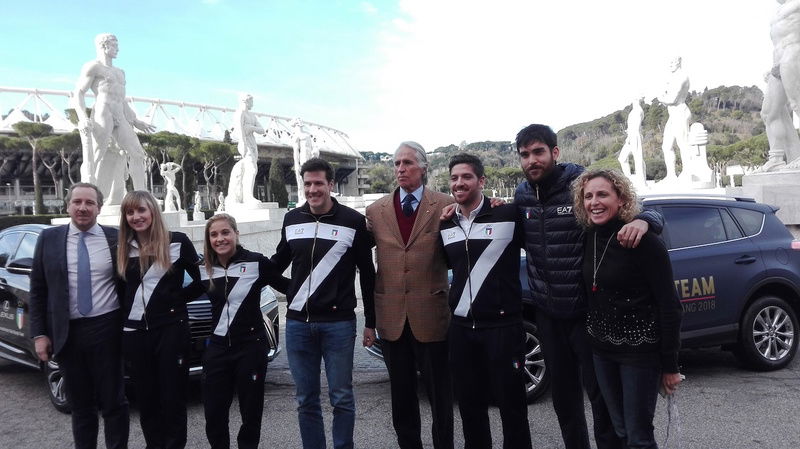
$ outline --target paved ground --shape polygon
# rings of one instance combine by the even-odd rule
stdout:
[[[758,448],[793,449],[800,447],[800,419],[798,409],[800,402],[800,363],[796,360],[786,369],[776,372],[760,373],[743,370],[729,353],[710,349],[682,352],[681,360],[687,380],[677,397],[680,426],[681,448],[713,449]],[[44,377],[35,371],[0,361],[0,422],[4,428],[0,435],[0,448],[31,449],[71,447],[70,416],[58,413],[50,406],[44,387]],[[355,381],[357,402],[356,445],[363,448],[391,448],[396,446],[392,428],[387,377],[382,364],[357,347]],[[295,411],[294,393],[285,355],[281,354],[269,368],[265,398],[265,412],[262,427],[262,448],[289,448],[300,447]],[[550,398],[546,396],[529,407],[530,428],[536,448],[561,448],[559,433]],[[197,385],[192,385],[189,408],[189,448],[209,447],[205,438],[201,397]],[[664,441],[667,419],[665,402],[659,401],[655,423],[659,445]],[[137,412],[134,407],[131,428],[131,448],[144,448]],[[430,427],[428,403],[422,403],[423,429]],[[496,439],[501,435],[497,413],[492,410],[493,433]],[[461,424],[456,410],[456,447],[462,446]],[[238,413],[232,413],[232,429],[238,427]],[[430,447],[429,431],[423,431],[426,447]],[[326,426],[330,425],[330,409],[325,407]],[[669,448],[677,447],[672,439]]]

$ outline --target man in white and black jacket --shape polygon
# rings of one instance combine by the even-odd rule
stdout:
[[[332,436],[334,448],[352,448],[355,419],[355,404],[352,385],[353,356],[356,332],[355,306],[356,300],[354,284],[356,267],[359,271],[365,316],[364,345],[370,346],[375,338],[374,288],[375,274],[371,251],[372,239],[367,230],[364,216],[352,209],[340,204],[330,196],[334,186],[332,166],[318,157],[305,162],[300,169],[306,201],[304,205],[287,213],[284,219],[281,241],[272,260],[282,272],[292,263],[291,278],[287,294],[286,348],[290,369],[296,385],[299,426],[304,447],[325,447],[325,436],[319,396],[320,361],[324,359],[333,411]]]
[[[454,215],[440,224],[440,237],[453,275],[449,295],[449,303],[452,314],[448,337],[454,391],[458,400],[466,447],[493,447],[488,416],[489,403],[498,405],[503,425],[503,448],[531,448],[531,442],[527,413],[524,371],[525,334],[523,330],[521,292],[519,278],[520,248],[522,237],[516,205],[506,205],[493,208],[481,191],[485,181],[483,164],[478,157],[468,154],[459,154],[450,159],[450,188],[458,206]]]

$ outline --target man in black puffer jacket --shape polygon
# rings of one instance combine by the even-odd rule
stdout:
[[[585,417],[581,382],[586,390],[592,406],[595,439],[598,449],[621,448],[624,444],[615,434],[594,374],[591,350],[585,334],[585,326],[587,306],[582,287],[583,230],[574,217],[571,184],[584,170],[581,166],[569,163],[557,164],[559,153],[556,134],[547,125],[533,124],[523,129],[517,134],[515,142],[521,166],[527,180],[517,187],[514,202],[522,216],[528,265],[529,286],[537,312],[536,318],[546,365],[552,380],[553,405],[559,421],[566,449],[589,449],[590,445]],[[659,213],[646,211],[619,232],[618,237],[623,246],[636,246],[649,227],[659,234],[664,222]]]

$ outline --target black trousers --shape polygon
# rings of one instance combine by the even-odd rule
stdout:
[[[237,436],[238,449],[256,449],[259,444],[264,401],[264,379],[267,369],[267,355],[268,347],[265,337],[259,339],[230,345],[210,342],[204,353],[202,385],[207,437],[212,449],[226,449],[230,447],[229,412],[235,389],[237,393],[242,423]]]
[[[399,339],[394,341],[384,341],[382,346],[384,358],[389,373],[392,405],[392,419],[398,440],[398,444],[401,449],[422,449],[420,412],[417,394],[417,368],[421,373],[426,392],[430,402],[432,414],[432,438],[435,449],[453,449],[453,404],[446,341],[439,342],[423,343],[416,340],[407,322]]]
[[[187,413],[186,408],[188,376],[188,364],[187,359],[190,341],[189,327],[185,320],[149,330],[138,330],[123,333],[123,345],[125,356],[130,363],[130,374],[135,386],[136,396],[140,411],[140,421],[147,449],[181,449],[185,447],[187,439]]]
[[[107,449],[120,449],[127,448],[129,432],[129,409],[124,390],[123,366],[121,354],[121,333],[122,323],[121,314],[119,310],[100,316],[71,320],[67,341],[56,358],[63,376],[66,394],[72,410],[72,428],[76,449],[96,449],[99,428],[98,409],[103,416],[105,441]]]
[[[590,445],[584,409],[583,388],[591,402],[595,441],[598,449],[615,449],[623,447],[623,443],[615,433],[611,419],[597,382],[592,357],[592,353],[585,329],[585,316],[571,319],[558,319],[539,313],[536,319],[541,340],[546,366],[550,373],[553,404],[558,419],[566,449],[589,449]]]
[[[521,323],[510,326],[480,329],[474,329],[451,323],[448,339],[454,390],[462,420],[466,449],[493,448],[488,411],[489,404],[496,404],[500,411],[503,433],[503,449],[531,449],[531,443],[525,387],[524,359],[525,353],[525,335]]]

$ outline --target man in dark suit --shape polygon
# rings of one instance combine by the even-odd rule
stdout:
[[[425,151],[419,143],[409,141],[401,143],[394,156],[395,173],[399,186],[393,193],[382,198],[367,208],[366,213],[377,247],[377,276],[375,286],[376,327],[383,342],[383,352],[390,378],[393,422],[400,449],[422,449],[421,423],[417,392],[417,367],[421,372],[432,410],[432,440],[435,449],[453,449],[453,408],[446,338],[449,320],[447,268],[444,254],[438,241],[441,209],[454,201],[450,196],[425,188],[427,161]]]
[[[122,317],[119,307],[119,283],[116,270],[117,229],[97,225],[97,219],[104,197],[95,185],[78,182],[71,187],[67,196],[67,210],[71,220],[70,224],[46,229],[41,233],[36,246],[31,277],[30,304],[31,331],[38,357],[45,363],[54,357],[62,371],[66,394],[72,410],[72,424],[75,448],[97,448],[98,427],[98,410],[103,414],[106,445],[108,449],[127,448],[129,429],[129,409],[125,396],[121,347]]]

